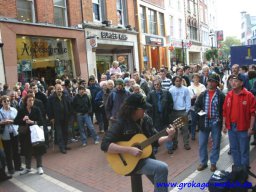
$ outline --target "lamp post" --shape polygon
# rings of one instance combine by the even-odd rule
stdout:
[[[211,39],[211,49],[213,49],[213,39],[214,35],[215,35],[213,31],[211,30],[209,35]]]

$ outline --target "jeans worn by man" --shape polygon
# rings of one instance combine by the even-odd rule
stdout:
[[[87,139],[85,129],[85,125],[84,127],[85,123],[90,132],[94,140],[94,143],[97,144],[99,143],[99,138],[92,123],[91,118],[88,114],[84,114],[78,113],[77,116],[77,121],[79,129],[81,139],[83,147],[84,146],[88,145],[87,144]]]

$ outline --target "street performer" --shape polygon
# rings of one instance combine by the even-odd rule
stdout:
[[[149,116],[145,114],[145,110],[147,106],[145,99],[141,94],[135,93],[128,97],[125,101],[120,110],[118,119],[116,121],[105,135],[102,141],[101,148],[105,152],[117,154],[129,154],[133,156],[140,157],[143,151],[136,147],[128,146],[122,146],[115,143],[121,141],[126,141],[130,140],[133,136],[139,133],[143,134],[148,138],[156,134],[158,132],[154,129],[152,120]],[[131,174],[145,174],[154,185],[155,187],[155,192],[167,192],[169,188],[165,187],[161,187],[157,188],[157,183],[167,183],[168,171],[168,165],[162,161],[156,160],[152,153],[149,158],[141,159]],[[162,136],[155,142],[151,145],[156,146],[156,147],[165,142],[170,141],[175,133],[174,126],[170,125],[170,128],[166,129],[166,136]]]

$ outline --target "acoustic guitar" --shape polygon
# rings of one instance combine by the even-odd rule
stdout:
[[[132,137],[129,141],[122,141],[115,143],[122,146],[136,147],[142,150],[142,155],[138,157],[129,154],[111,153],[107,153],[107,160],[111,168],[117,173],[122,175],[126,175],[132,172],[135,168],[140,159],[148,158],[152,153],[152,148],[151,144],[157,140],[161,137],[167,135],[166,129],[164,129],[153,136],[149,138],[148,138],[143,134],[137,134]],[[176,127],[174,128],[180,128],[184,126],[187,122],[187,117],[180,117],[175,120],[174,120],[172,124]]]

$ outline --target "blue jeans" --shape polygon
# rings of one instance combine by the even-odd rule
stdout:
[[[157,187],[157,184],[160,183],[167,183],[168,171],[168,165],[165,163],[161,161],[149,158],[147,158],[139,161],[138,167],[137,174],[145,174],[155,187],[154,192],[168,192],[168,187]]]
[[[217,162],[219,158],[220,151],[221,133],[221,129],[217,122],[216,124],[215,122],[209,121],[209,126],[207,130],[201,131],[200,129],[199,134],[199,153],[200,163],[203,165],[207,165],[208,157],[208,152],[207,150],[209,135],[211,131],[211,135],[213,143],[211,152],[210,157],[211,164],[216,165]]]
[[[92,123],[91,118],[88,114],[77,114],[77,121],[80,133],[81,140],[83,144],[86,144],[87,143],[87,139],[85,131],[85,127],[84,125],[86,124],[91,133],[94,140],[95,141],[97,141],[99,138],[96,133],[94,127]]]
[[[241,166],[249,166],[249,144],[250,138],[247,131],[237,131],[237,125],[233,123],[231,123],[231,128],[228,133],[229,137],[230,146],[231,154],[233,159],[234,165]]]

